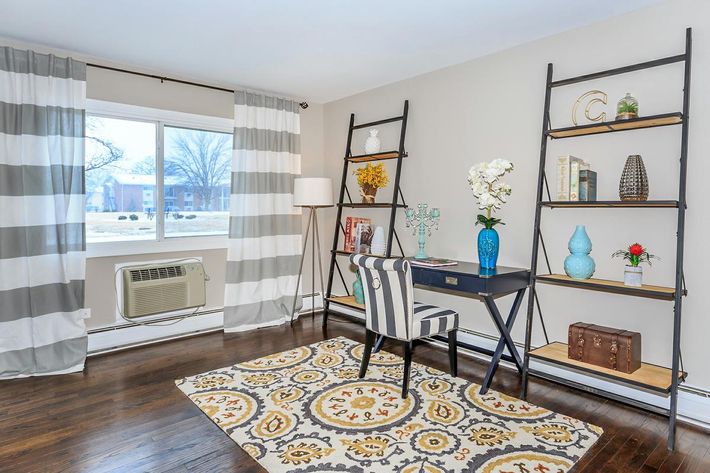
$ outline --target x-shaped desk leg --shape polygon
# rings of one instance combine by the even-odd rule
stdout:
[[[492,296],[484,296],[483,299],[491,317],[501,335],[487,370],[479,392],[481,395],[486,393],[488,390],[501,359],[505,347],[507,347],[516,364],[518,371],[522,373],[523,368],[523,364],[510,334],[522,301],[526,288],[518,290],[506,322],[504,322]]]

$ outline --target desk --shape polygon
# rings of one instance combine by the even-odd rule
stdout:
[[[482,269],[478,264],[460,261],[454,266],[432,267],[412,266],[412,277],[415,287],[479,299],[485,304],[489,314],[501,335],[482,383],[480,393],[485,394],[489,388],[506,346],[519,372],[522,373],[523,364],[510,334],[524,295],[529,284],[530,271],[526,269],[500,266],[493,270]],[[504,322],[494,299],[515,293],[515,299],[508,316]],[[378,350],[385,339],[379,338],[374,349]]]

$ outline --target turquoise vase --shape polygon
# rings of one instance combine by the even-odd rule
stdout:
[[[573,279],[589,279],[593,274],[595,270],[595,262],[589,255],[592,249],[592,243],[587,233],[584,225],[577,225],[575,231],[569,241],[568,248],[571,254],[565,258],[564,267],[566,274]]]
[[[356,303],[361,304],[365,304],[365,300],[362,282],[360,277],[359,270],[356,274],[356,279],[353,285],[353,293]]]
[[[479,231],[477,242],[479,262],[480,267],[486,269],[492,269],[496,267],[499,250],[499,234],[492,228],[484,228]]]

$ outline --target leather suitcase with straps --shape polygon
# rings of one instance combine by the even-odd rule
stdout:
[[[568,337],[568,358],[627,373],[632,373],[641,367],[641,333],[579,322],[569,326]]]

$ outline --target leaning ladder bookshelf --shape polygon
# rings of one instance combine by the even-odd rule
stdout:
[[[548,63],[537,187],[537,204],[535,213],[530,283],[532,297],[528,300],[522,392],[523,399],[527,396],[529,374],[544,378],[668,416],[668,449],[673,450],[675,446],[678,394],[679,384],[685,380],[686,374],[681,368],[680,340],[682,297],[687,294],[683,271],[689,112],[692,33],[691,28],[686,28],[685,53],[650,61],[561,80],[553,80],[553,65]],[[673,208],[677,210],[677,231],[675,281],[674,287],[644,286],[639,288],[625,286],[620,282],[600,279],[576,280],[560,274],[553,274],[540,228],[543,208],[603,208],[616,209],[631,208]],[[644,363],[640,369],[630,375],[567,359],[567,344],[555,342],[531,350],[534,308],[537,304],[544,330],[544,322],[536,288],[537,283],[555,285],[674,302],[672,346],[672,359],[670,368]],[[681,125],[681,144],[678,200],[634,202],[612,201],[586,202],[573,202],[555,201],[551,199],[546,171],[547,142],[551,139],[563,139],[605,133],[627,131],[673,125]],[[682,111],[621,121],[615,121],[564,128],[552,129],[550,122],[550,106],[552,90],[559,87],[680,62],[684,63],[684,78]],[[557,368],[580,372],[647,392],[670,397],[669,407],[665,408],[530,368],[530,358]],[[537,274],[539,248],[542,247],[549,274]]]
[[[366,123],[355,124],[355,115],[351,114],[349,124],[345,156],[343,162],[342,178],[337,206],[337,212],[326,293],[324,300],[323,326],[327,324],[330,304],[333,303],[361,310],[365,308],[361,305],[357,304],[350,293],[338,261],[338,257],[348,257],[350,253],[338,249],[341,235],[346,233],[342,221],[343,208],[357,208],[386,209],[390,211],[389,225],[387,230],[386,251],[385,256],[391,258],[393,239],[396,239],[401,256],[405,255],[395,229],[395,222],[398,209],[406,207],[406,203],[400,187],[400,180],[403,160],[407,155],[404,145],[405,141],[409,104],[405,99],[402,115]],[[396,160],[396,169],[393,186],[393,195],[390,202],[369,204],[359,203],[354,203],[347,187],[349,165],[374,161],[392,160]],[[361,155],[353,155],[351,149],[353,132],[357,130],[394,122],[401,122],[398,150]],[[334,277],[336,269],[346,292],[347,296],[334,296],[332,292]]]

